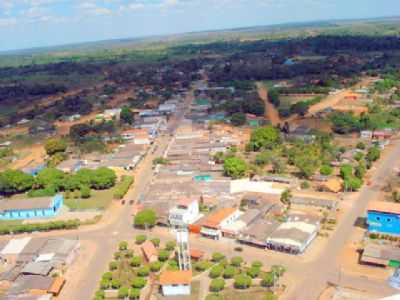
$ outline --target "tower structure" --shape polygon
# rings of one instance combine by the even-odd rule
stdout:
[[[191,270],[191,260],[189,242],[189,233],[187,228],[185,227],[181,227],[176,230],[177,241],[178,253],[178,259],[179,269],[183,271],[187,271]]]

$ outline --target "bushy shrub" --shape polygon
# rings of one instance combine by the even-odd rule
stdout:
[[[149,275],[150,271],[150,267],[148,266],[145,266],[141,267],[141,268],[137,270],[137,275],[141,277],[147,277]]]
[[[214,292],[218,292],[224,289],[225,285],[225,280],[221,278],[215,278],[217,279],[213,279],[210,284],[210,291]]]
[[[119,250],[122,251],[127,250],[128,248],[128,242],[126,241],[121,241],[119,244]]]
[[[160,262],[164,262],[164,261],[168,260],[169,256],[170,256],[170,252],[169,252],[166,250],[160,250],[158,256],[158,258]]]
[[[174,250],[176,246],[176,242],[174,241],[168,241],[166,244],[165,249],[168,251],[172,251]]]
[[[130,265],[133,267],[138,267],[140,266],[142,262],[142,258],[139,256],[134,256],[130,261]]]
[[[240,275],[236,275],[234,281],[234,287],[238,289],[246,289],[250,287],[252,283],[252,281],[251,277],[248,276],[243,274],[238,274]]]
[[[136,244],[140,245],[144,243],[147,239],[146,235],[137,235],[135,239],[136,243]]]
[[[131,284],[133,288],[141,289],[146,285],[147,281],[144,277],[136,277],[132,280]]]
[[[134,181],[134,179],[132,176],[128,176],[124,175],[126,176],[122,176],[121,180],[119,183],[118,182],[114,188],[114,198],[117,199],[122,199],[128,191]]]
[[[216,252],[212,254],[212,261],[215,262],[219,262],[225,258],[225,255],[221,254],[223,253]]]
[[[150,263],[150,268],[151,272],[156,272],[160,271],[161,267],[162,267],[162,263],[158,261]]]
[[[212,267],[209,273],[209,275],[211,278],[215,278],[219,277],[223,273],[224,269],[221,265],[217,265],[213,267]]]
[[[7,235],[12,233],[17,234],[24,233],[28,233],[40,231],[63,230],[77,229],[80,225],[80,222],[77,218],[76,220],[60,221],[54,221],[46,223],[42,223],[24,224],[14,225],[0,226],[0,235]]]
[[[224,271],[223,276],[225,279],[229,279],[234,277],[236,273],[236,268],[235,268],[232,266],[227,266],[225,270]]]
[[[240,266],[243,262],[243,258],[239,256],[236,256],[232,258],[231,261],[231,265],[235,266],[236,267],[240,267]]]

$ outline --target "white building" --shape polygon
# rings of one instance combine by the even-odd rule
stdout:
[[[241,214],[239,210],[235,208],[223,208],[209,215],[205,221],[202,224],[200,233],[204,236],[209,237],[215,239],[219,239],[223,236],[223,232],[222,228],[227,227],[237,221]]]
[[[192,271],[165,271],[161,273],[159,282],[160,282],[162,293],[165,297],[172,296],[187,296],[191,294]]]
[[[296,214],[293,214],[288,217],[287,221],[281,224],[271,235],[266,241],[268,249],[291,253],[292,254],[302,254],[316,237],[318,233],[320,225],[320,218],[316,216]]]
[[[196,222],[201,216],[199,208],[199,204],[197,200],[193,199],[184,199],[176,206],[172,208],[169,212],[169,222],[173,228],[179,227],[183,227]]]
[[[364,130],[360,132],[360,137],[363,139],[372,139],[373,133],[372,131],[368,130]]]

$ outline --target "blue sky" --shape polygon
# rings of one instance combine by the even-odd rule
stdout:
[[[400,15],[400,0],[395,0],[0,0],[0,50],[18,49],[116,38],[137,37],[151,35],[176,33],[247,26],[328,19],[358,18]]]

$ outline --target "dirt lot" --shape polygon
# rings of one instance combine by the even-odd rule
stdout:
[[[27,149],[27,151],[29,151],[27,155],[11,164],[11,168],[16,169],[20,169],[26,167],[31,164],[39,164],[43,162],[44,162],[46,154],[45,150],[43,146],[44,145],[34,145]],[[22,149],[18,151],[21,153]]]

